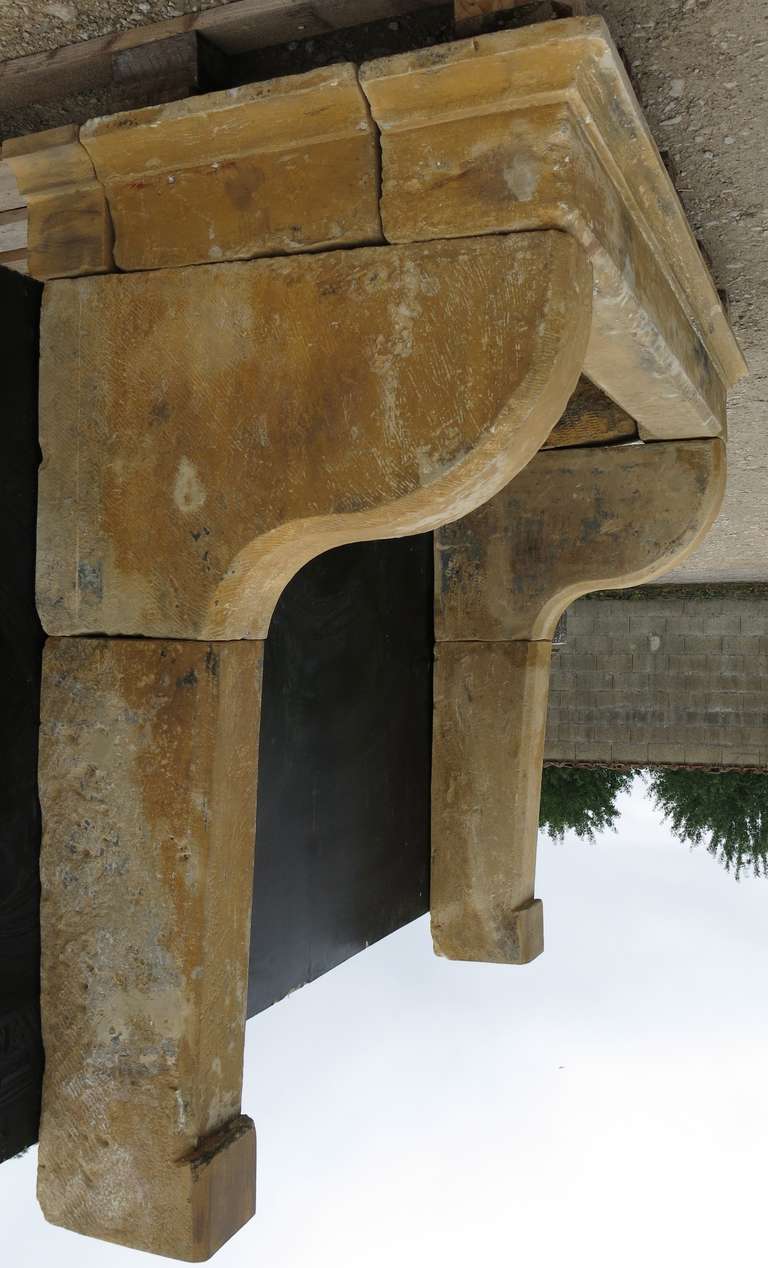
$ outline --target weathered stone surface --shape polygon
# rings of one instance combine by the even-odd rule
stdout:
[[[436,647],[433,738],[431,923],[435,952],[452,959],[526,964],[543,950],[541,903],[534,904],[536,847],[551,646],[549,642],[477,643],[438,643]]]
[[[361,82],[382,135],[382,214],[385,236],[392,242],[558,226],[575,235],[591,256],[595,288],[592,330],[585,365],[586,374],[641,424],[641,434],[660,439],[720,434],[724,423],[724,389],[746,371],[712,282],[602,19],[580,18],[494,34],[370,63],[361,67]]]
[[[42,332],[38,603],[48,633],[101,632],[176,637],[264,637],[275,601],[290,577],[316,553],[345,542],[422,532],[468,512],[507,483],[543,444],[576,385],[588,335],[592,277],[583,251],[568,235],[556,232],[365,250],[54,283],[46,291]]]
[[[641,584],[659,576],[688,555],[712,526],[721,505],[726,479],[725,447],[721,441],[697,440],[542,452],[499,494],[466,518],[442,528],[436,535],[436,635],[437,641],[550,639],[561,614],[577,597],[594,590]]]
[[[695,547],[717,515],[725,485],[725,452],[720,440],[691,441],[541,452],[508,487],[471,515],[436,532],[436,658],[432,812],[433,852],[431,903],[433,934],[438,951],[453,958],[521,962],[523,939],[509,914],[533,900],[537,833],[549,679],[550,643],[558,618],[573,599],[591,590],[637,584],[662,574]],[[538,946],[534,931],[526,945]]]
[[[20,193],[28,204],[28,272],[40,280],[103,272],[112,268],[112,227],[104,192],[96,177],[88,154],[78,140],[78,130],[73,124],[48,131],[4,141],[1,154],[12,170]]]
[[[141,270],[382,241],[378,204],[379,157],[375,130],[353,66],[341,65],[93,120],[82,127],[80,137],[106,193],[115,229],[114,263],[123,270]]]
[[[145,640],[66,639],[49,641],[44,656],[40,788],[44,827],[42,859],[42,1008],[46,1064],[40,1137],[39,1199],[48,1220],[104,1239],[187,1260],[205,1259],[254,1212],[254,1125],[240,1116],[260,701],[261,643],[174,643]]]

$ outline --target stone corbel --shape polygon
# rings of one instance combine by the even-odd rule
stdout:
[[[522,964],[534,959],[543,949],[542,905],[534,896],[536,850],[552,636],[561,613],[579,596],[598,589],[619,588],[649,582],[685,558],[707,532],[719,510],[725,486],[725,451],[720,439],[554,450],[540,453],[505,490],[462,521],[442,528],[435,536],[436,651],[434,700],[431,917],[435,951],[449,958]]]

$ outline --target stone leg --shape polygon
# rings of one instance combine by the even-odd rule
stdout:
[[[543,758],[551,642],[461,642],[439,644],[436,650],[434,703],[433,826],[432,894],[432,932],[436,952],[449,958],[523,964],[533,959],[543,951],[542,903],[534,898],[539,796]]]
[[[240,1113],[255,815],[262,642],[226,643],[74,638],[50,640],[45,651],[41,744],[43,989],[42,1006],[46,1060],[39,1158],[39,1200],[49,1221],[110,1241],[188,1261],[205,1260],[254,1214],[255,1138],[252,1121]]]
[[[454,959],[525,963],[543,951],[542,904],[533,899],[541,776],[545,737],[551,640],[560,615],[575,598],[591,590],[623,587],[653,579],[687,555],[709,528],[719,509],[726,479],[723,442],[701,440],[592,449],[542,451],[507,488],[470,516],[436,533],[436,648],[432,794],[432,930],[436,952]]]

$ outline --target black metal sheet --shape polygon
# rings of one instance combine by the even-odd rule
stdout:
[[[39,886],[38,871],[40,828],[36,767],[42,634],[34,604],[34,562],[37,472],[39,453],[37,434],[37,355],[41,285],[0,267],[0,548],[3,556],[0,571],[0,1162],[37,1140],[42,1069],[39,1010]]]
[[[433,631],[432,536],[414,538],[352,545],[329,552],[306,566],[288,587],[275,611],[265,653],[248,1015],[253,1015],[424,912],[428,904]]]

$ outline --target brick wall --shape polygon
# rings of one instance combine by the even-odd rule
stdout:
[[[545,758],[552,760],[626,761],[640,763],[668,762],[768,766],[768,597],[730,590],[708,597],[686,595],[686,587],[655,592],[650,586],[638,598],[584,598],[568,611],[567,644],[553,655]]]

